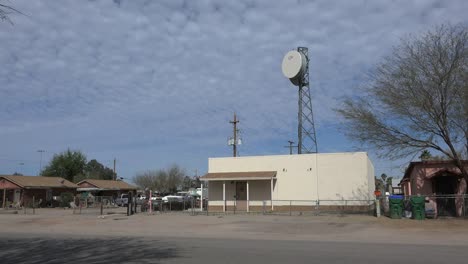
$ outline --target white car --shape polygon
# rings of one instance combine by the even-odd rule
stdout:
[[[182,196],[173,195],[169,195],[164,197],[163,196],[162,201],[165,203],[174,202],[178,202],[182,203],[184,201],[184,197]]]

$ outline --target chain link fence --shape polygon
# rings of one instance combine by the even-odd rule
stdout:
[[[207,210],[207,214],[247,214],[282,215],[312,215],[335,214],[354,214],[375,215],[375,200],[277,200],[249,201],[235,200],[233,201],[210,201]]]
[[[425,202],[424,207],[425,214],[426,218],[455,217],[461,217],[465,218],[468,217],[468,194],[462,195],[426,195],[418,196],[420,195],[408,196],[400,196],[401,199],[403,199],[403,217],[408,218],[412,218],[412,208],[411,197],[424,197]],[[396,196],[383,196],[378,199],[380,206],[380,211],[381,215],[390,216],[390,205],[389,199]]]

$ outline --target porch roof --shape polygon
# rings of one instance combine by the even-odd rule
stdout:
[[[249,171],[247,172],[224,172],[208,173],[200,178],[200,180],[207,181],[239,180],[268,180],[272,179],[276,177],[276,171]]]

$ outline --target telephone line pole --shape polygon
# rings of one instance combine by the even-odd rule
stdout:
[[[115,179],[113,180],[117,180],[116,167],[116,158],[114,158],[113,163],[113,167],[114,177]]]
[[[236,113],[234,113],[234,119],[233,121],[229,121],[232,125],[233,123],[233,144],[232,142],[233,150],[233,157],[236,157],[237,155],[237,132],[238,134],[237,123],[241,122],[237,119]]]

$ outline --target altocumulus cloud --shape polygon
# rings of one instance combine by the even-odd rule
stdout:
[[[174,161],[191,168],[206,168],[207,156],[230,155],[225,141],[232,131],[228,121],[235,110],[240,115],[245,145],[241,149],[241,154],[285,153],[284,142],[295,137],[296,91],[281,74],[280,65],[283,54],[299,45],[308,47],[311,55],[311,82],[321,151],[350,151],[349,144],[336,130],[337,119],[332,109],[339,104],[339,98],[363,82],[368,71],[405,34],[425,30],[438,23],[449,22],[453,23],[466,22],[467,1],[184,1],[95,0],[91,1],[15,0],[10,3],[27,15],[12,15],[14,26],[4,23],[0,24],[1,60],[0,75],[0,146],[0,172],[11,173],[16,165],[10,160],[25,160],[30,174],[37,172],[37,149],[44,148],[51,154],[69,147],[82,149],[91,156],[106,161],[118,156],[122,174],[130,176],[137,170],[164,166]]]

